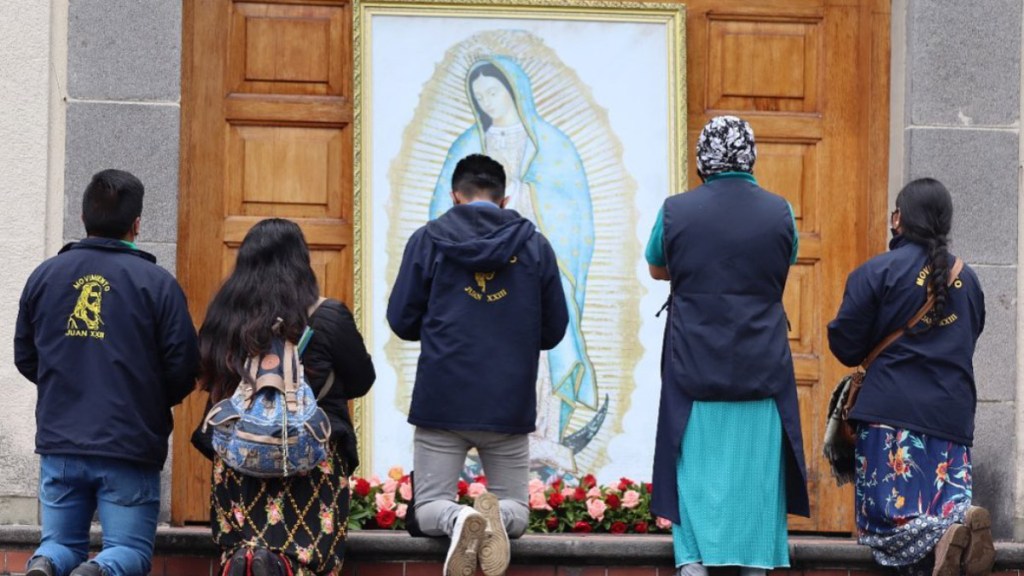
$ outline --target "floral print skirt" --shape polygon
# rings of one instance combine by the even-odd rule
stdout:
[[[855,500],[860,543],[871,547],[876,561],[883,566],[896,567],[906,574],[930,573],[934,559],[931,551],[951,524],[962,522],[972,497],[972,479],[970,449],[963,445],[905,429],[863,422],[858,428],[856,447],[856,463]]]
[[[246,476],[228,467],[218,458],[214,459],[211,501],[212,536],[222,551],[222,565],[240,547],[263,548],[282,553],[289,558],[296,576],[323,576],[340,574],[343,562],[350,494],[344,460],[337,450],[331,450],[326,460],[317,468],[305,475],[281,479],[264,479]]]

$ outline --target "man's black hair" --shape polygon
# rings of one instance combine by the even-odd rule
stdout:
[[[452,190],[459,192],[468,199],[481,198],[497,203],[505,197],[506,175],[501,164],[488,156],[480,154],[472,154],[459,161],[455,168],[452,178]]]
[[[95,174],[84,192],[82,207],[82,218],[88,236],[93,236],[118,239],[124,238],[130,231],[136,219],[141,216],[144,192],[144,187],[141,181],[129,172],[113,169],[107,169]]]

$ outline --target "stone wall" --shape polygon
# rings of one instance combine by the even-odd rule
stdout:
[[[0,390],[4,400],[0,405],[0,517],[12,521],[35,521],[37,464],[34,456],[34,427],[35,387],[21,376],[14,367],[12,345],[20,295],[28,275],[46,257],[47,217],[49,205],[48,182],[48,135],[51,86],[50,31],[50,3],[46,0],[26,0],[5,4],[0,24],[0,101],[3,105],[0,122],[3,143],[0,147],[0,191],[3,201],[3,216],[0,220],[0,244],[4,252],[3,272],[0,276]]]
[[[974,460],[974,500],[992,509],[997,537],[1013,537],[1015,512],[1015,486],[1021,472],[1015,452],[1014,423],[1020,406],[1016,405],[1018,338],[1017,303],[1018,283],[1018,173],[1020,145],[1021,40],[1022,18],[1020,0],[988,0],[969,2],[938,0],[909,0],[906,4],[904,46],[894,46],[894,51],[905,49],[905,70],[894,69],[893,75],[904,74],[905,90],[904,109],[893,116],[903,116],[903,148],[891,152],[903,157],[903,182],[926,176],[936,177],[948,187],[954,197],[953,251],[971,265],[979,275],[986,296],[987,320],[975,357],[978,398]]]

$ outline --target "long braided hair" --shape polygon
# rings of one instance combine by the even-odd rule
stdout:
[[[911,241],[925,247],[928,253],[926,265],[929,272],[927,283],[928,294],[935,294],[935,304],[926,317],[924,332],[937,325],[943,317],[948,297],[948,278],[953,262],[948,247],[953,215],[953,206],[950,193],[942,183],[932,178],[921,178],[908,183],[900,192],[895,203],[900,215],[900,224],[901,234]]]

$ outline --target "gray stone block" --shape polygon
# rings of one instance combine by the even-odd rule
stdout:
[[[908,77],[907,94],[910,125],[1013,125],[1020,117],[1021,61],[1021,0],[976,0],[968,2],[951,2],[947,0],[916,0],[908,3],[907,73]]]
[[[978,399],[983,400],[1015,400],[1016,367],[1014,360],[1016,352],[1017,267],[972,266],[978,276],[985,294],[986,316],[985,328],[975,351],[974,362]]]
[[[175,242],[177,237],[178,174],[180,108],[176,105],[155,105],[71,102],[68,106],[67,119],[65,185],[65,217],[64,238],[80,239],[85,233],[80,219],[82,194],[95,173],[108,167],[130,171],[143,182],[146,191],[142,218],[141,239],[147,242]]]
[[[157,259],[157,264],[176,276],[176,253],[177,245],[172,243],[156,243],[140,241],[136,244],[140,249],[153,254]]]
[[[1018,153],[1019,137],[1015,132],[989,130],[912,128],[907,131],[907,180],[928,176],[942,181],[952,194],[954,205],[953,250],[971,264],[1017,264]]]
[[[26,496],[0,496],[0,524],[13,524],[30,525],[39,523],[39,505],[38,498]]]
[[[1013,537],[1014,487],[1017,470],[1013,449],[1014,443],[1014,404],[1010,402],[980,402],[977,407],[975,436],[972,457],[974,482],[973,489],[973,503],[990,509],[993,521],[993,534],[995,538],[1008,539]]]
[[[68,27],[68,91],[71,98],[99,100],[156,100],[177,102],[180,98],[182,24],[181,3],[162,0],[77,0],[70,3]]]

